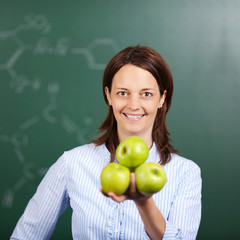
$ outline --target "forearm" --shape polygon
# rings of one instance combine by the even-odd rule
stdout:
[[[164,218],[160,211],[155,204],[153,198],[151,197],[145,201],[141,202],[135,201],[136,206],[138,210],[144,224],[146,230],[149,236],[152,240],[157,239],[162,239],[165,231],[166,223]]]

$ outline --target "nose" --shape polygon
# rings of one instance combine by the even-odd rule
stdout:
[[[129,99],[128,100],[128,107],[129,109],[135,111],[133,110],[138,110],[140,107],[140,101],[139,96],[135,95],[131,95]]]

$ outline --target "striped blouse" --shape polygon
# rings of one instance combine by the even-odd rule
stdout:
[[[17,224],[10,239],[22,239],[26,240],[31,239],[50,239],[56,225],[58,219],[69,205],[72,209],[72,236],[74,240],[87,239],[93,240],[128,239],[132,240],[149,239],[149,238],[135,204],[132,200],[127,200],[121,203],[118,203],[104,196],[100,191],[101,186],[100,179],[101,170],[109,163],[110,154],[105,145],[97,146],[91,143],[76,148],[66,152],[52,165],[41,182],[36,192],[28,204],[23,214]],[[201,217],[201,190],[202,184],[199,167],[193,162],[173,153],[172,158],[170,162],[164,166],[168,181],[160,192],[153,195],[153,199],[160,210],[166,221],[166,227],[163,239],[196,239]],[[155,143],[150,150],[147,162],[159,162],[159,155]]]

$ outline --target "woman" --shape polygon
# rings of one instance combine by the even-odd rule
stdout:
[[[73,239],[195,239],[199,227],[201,215],[201,179],[199,167],[191,161],[177,155],[175,149],[170,145],[166,123],[166,114],[170,107],[173,89],[172,77],[166,62],[157,52],[150,48],[137,46],[127,48],[118,53],[109,63],[105,70],[103,78],[103,91],[105,100],[108,105],[108,116],[100,127],[100,136],[90,144],[84,145],[64,153],[48,171],[19,221],[10,239],[49,239],[55,227],[58,218],[70,204],[73,211],[72,220],[72,231]],[[111,192],[107,196],[99,191],[100,185],[100,175],[102,170],[109,162],[115,161],[115,150],[119,143],[126,138],[133,135],[138,136],[145,140],[150,150],[147,161],[157,162],[164,167],[168,180],[163,189],[159,192],[151,196],[144,196],[137,192],[134,173],[131,174],[131,181],[129,189],[125,194],[118,196]]]

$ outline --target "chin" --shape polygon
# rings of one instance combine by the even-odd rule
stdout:
[[[131,136],[141,136],[141,135],[143,131],[139,129],[132,129],[125,132],[128,132],[128,135]]]

